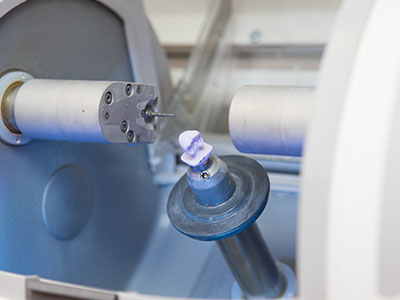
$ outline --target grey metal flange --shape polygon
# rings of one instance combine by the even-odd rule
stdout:
[[[174,187],[170,195],[168,203],[168,215],[175,228],[182,233],[192,238],[200,240],[217,240],[226,238],[239,233],[255,222],[265,208],[267,202],[270,186],[269,179],[263,167],[253,160],[242,156],[225,156],[220,158],[212,156],[215,165],[225,165],[229,171],[232,180],[235,186],[233,193],[224,201],[215,205],[213,202],[217,194],[224,194],[225,188],[215,182],[221,184],[220,179],[221,173],[224,172],[224,168],[220,167],[207,179],[203,179],[200,173],[196,173],[189,168],[188,174],[183,176]],[[195,194],[188,183],[188,175],[193,184],[199,183],[203,185],[202,189],[199,187]],[[216,186],[210,189],[212,185]]]

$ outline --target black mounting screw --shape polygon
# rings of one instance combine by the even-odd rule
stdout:
[[[107,120],[109,119],[110,115],[108,111],[107,110],[104,114],[104,119]]]
[[[131,84],[127,84],[125,88],[126,95],[130,96],[132,92],[132,85]]]
[[[127,139],[129,143],[132,143],[134,140],[134,134],[132,130],[131,130],[129,131],[128,131],[127,135]]]
[[[127,131],[128,127],[128,122],[125,120],[123,120],[120,125],[120,128],[123,133],[125,133]]]
[[[210,177],[210,173],[207,171],[202,171],[200,175],[202,179],[208,179]]]
[[[136,91],[137,93],[141,93],[141,87],[139,86],[137,86]]]
[[[105,95],[105,102],[107,105],[111,105],[113,98],[112,94],[111,92],[107,92]]]

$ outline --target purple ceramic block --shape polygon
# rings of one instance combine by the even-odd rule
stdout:
[[[208,160],[212,153],[213,147],[210,145],[204,142],[199,131],[195,130],[188,130],[181,133],[179,137],[179,142],[181,146],[185,153],[181,156],[181,160],[188,165],[194,167],[198,166],[202,164]]]
[[[189,130],[182,132],[179,136],[179,142],[184,152],[190,155],[195,155],[198,150],[204,143],[204,142],[199,131],[193,130]]]

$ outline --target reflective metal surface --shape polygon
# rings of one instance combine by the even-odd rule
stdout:
[[[263,296],[271,298],[278,297],[282,292],[284,284],[282,277],[272,256],[268,248],[263,239],[256,223],[253,223],[250,227],[236,235],[222,240],[218,240],[217,243],[236,280],[239,284],[246,296]]]

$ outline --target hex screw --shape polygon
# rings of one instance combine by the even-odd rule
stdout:
[[[104,119],[107,120],[109,119],[110,115],[108,111],[107,110],[104,114]]]
[[[250,42],[253,44],[260,44],[260,43],[262,40],[262,33],[258,30],[253,30],[255,31],[251,32],[250,37]]]
[[[108,91],[105,95],[105,102],[107,105],[111,105],[113,99],[112,94],[112,93]]]
[[[132,91],[132,85],[131,84],[127,84],[125,88],[126,95],[129,96],[131,95]]]
[[[120,128],[123,133],[127,133],[126,132],[128,128],[128,122],[125,120],[123,120],[120,125]]]
[[[210,177],[210,173],[207,171],[202,171],[200,175],[202,179],[208,179]]]
[[[132,143],[134,140],[134,134],[132,130],[131,130],[129,131],[128,131],[127,135],[127,139],[129,143]]]

